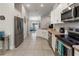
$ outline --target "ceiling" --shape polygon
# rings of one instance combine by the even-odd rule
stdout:
[[[32,16],[43,16],[49,14],[49,13],[53,8],[53,6],[57,3],[43,3],[44,7],[40,7],[41,3],[24,3],[25,7],[29,12],[29,15]],[[30,4],[30,7],[27,7],[27,4]]]

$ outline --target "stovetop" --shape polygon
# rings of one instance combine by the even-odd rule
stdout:
[[[68,36],[66,39],[63,40],[67,41],[70,45],[79,45],[79,41],[77,41],[77,40],[73,38]]]
[[[56,35],[56,37],[57,37],[66,44],[70,46],[77,45],[79,45],[79,41],[74,38],[71,37],[67,35],[60,36],[62,35]]]
[[[55,35],[57,38],[65,43],[70,46],[77,45],[79,45],[79,28],[69,28],[68,33],[68,35],[63,34],[65,35]]]

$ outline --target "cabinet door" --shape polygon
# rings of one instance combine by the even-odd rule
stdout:
[[[57,8],[51,11],[51,23],[53,24],[57,23],[61,23],[61,13],[64,9],[68,7],[68,4],[67,3],[63,3],[58,6],[57,7]]]
[[[55,10],[55,23],[61,23],[61,13],[64,8],[66,8],[67,4],[66,3],[64,4],[60,4]]]
[[[79,51],[75,50],[74,53],[75,56],[79,56]]]
[[[43,30],[42,34],[43,32],[43,37],[46,39],[48,39],[48,31],[47,30]]]
[[[57,9],[55,9],[54,12],[54,23],[57,23],[57,16],[59,16],[57,12]]]
[[[62,22],[61,21],[61,5],[58,6],[58,7],[51,12],[51,20],[53,24],[58,23]]]
[[[61,13],[60,8],[58,8],[60,9],[56,8],[55,13],[55,23],[59,23],[61,19],[61,14],[60,11]]]
[[[55,47],[56,49],[55,45],[56,47],[56,39],[57,39],[53,33],[52,36],[52,47],[55,53]]]
[[[55,18],[54,11],[55,10],[51,11],[51,23],[52,25],[55,21]]]

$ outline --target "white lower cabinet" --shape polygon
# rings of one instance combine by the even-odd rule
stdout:
[[[48,39],[48,31],[46,30],[39,29],[38,31],[37,29],[36,35],[37,37],[41,37],[47,39]]]
[[[57,39],[53,33],[52,36],[52,47],[54,51],[55,52],[56,40]]]
[[[79,51],[75,50],[74,51],[74,56],[79,56]]]

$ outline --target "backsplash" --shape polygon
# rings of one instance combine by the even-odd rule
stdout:
[[[74,28],[79,28],[79,21],[77,22],[66,22],[58,24],[55,24],[54,27],[58,32],[60,28],[60,27],[64,27],[66,31],[67,30],[68,30],[69,27]]]

